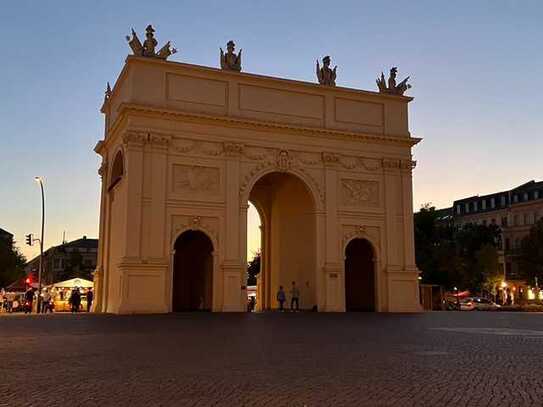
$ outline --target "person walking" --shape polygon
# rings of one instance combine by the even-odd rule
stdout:
[[[299,309],[299,305],[300,291],[296,285],[294,281],[292,281],[292,287],[290,292],[291,296],[291,305],[290,307],[292,312],[294,309],[294,303],[296,306],[296,311],[300,310]]]
[[[46,289],[42,296],[42,307],[41,311],[42,313],[46,313],[51,310],[50,301],[51,303],[51,295],[48,289]]]
[[[89,288],[87,292],[87,312],[90,312],[91,310],[93,299],[93,293],[92,288]]]
[[[284,291],[283,286],[280,286],[278,291],[277,294],[277,300],[279,303],[279,310],[282,311],[284,310],[284,303],[286,300],[286,295]]]
[[[72,290],[72,291],[70,299],[71,309],[71,313],[75,313],[79,312],[81,301],[80,293],[78,288],[77,287]]]
[[[24,310],[25,314],[33,312],[32,311],[34,296],[34,292],[32,288],[29,288],[25,293],[25,303]],[[37,310],[37,313],[39,313],[39,310]]]

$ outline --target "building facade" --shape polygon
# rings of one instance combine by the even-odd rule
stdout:
[[[98,239],[88,238],[84,235],[82,238],[56,246],[50,248],[44,252],[44,257],[42,275],[42,284],[46,285],[73,278],[78,277],[92,280],[92,275],[97,265]],[[32,276],[33,281],[37,281],[40,257],[36,256],[25,265],[25,274]]]
[[[461,226],[468,223],[479,224],[497,224],[501,230],[501,240],[499,244],[499,261],[506,280],[517,280],[519,276],[519,263],[518,258],[522,240],[529,232],[531,228],[539,219],[543,218],[543,181],[536,182],[532,180],[511,190],[499,192],[483,196],[475,196],[455,201],[452,210],[455,225]]]
[[[227,69],[229,58],[221,57],[222,70],[141,55],[128,57],[120,75],[104,103],[105,136],[94,149],[103,159],[99,172],[102,178],[98,266],[95,275],[95,312],[131,313],[166,312],[200,309],[215,311],[242,311],[246,309],[247,233],[247,212],[249,200],[256,206],[262,221],[262,268],[258,281],[258,309],[276,309],[276,293],[281,285],[288,292],[294,280],[301,291],[301,308],[323,311],[363,310],[410,312],[419,310],[417,270],[414,255],[411,147],[419,141],[408,133],[408,97],[332,86],[336,71],[323,66],[318,84],[242,73],[239,59],[231,58],[234,69]]]

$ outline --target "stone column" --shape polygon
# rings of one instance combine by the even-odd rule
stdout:
[[[342,258],[339,232],[338,203],[338,176],[337,165],[339,158],[336,154],[330,153],[322,153],[322,159],[324,164],[325,186],[325,194],[324,213],[317,213],[316,217],[317,223],[317,253],[322,252],[321,248],[324,246],[325,253],[322,264],[322,269],[317,263],[318,274],[317,278],[318,300],[318,304],[319,310],[326,311],[341,311],[342,305],[345,294],[342,275],[341,258]]]
[[[107,206],[107,182],[108,184],[107,171],[108,165],[107,160],[103,158],[102,163],[98,171],[101,179],[101,191],[100,208],[99,212],[100,216],[97,261],[97,266],[94,275],[94,299],[92,307],[92,312],[98,313],[103,312],[104,308],[104,251],[106,218],[105,214]]]
[[[221,241],[225,246],[225,257],[222,264],[223,282],[223,298],[222,311],[244,311],[245,305],[242,300],[243,296],[243,291],[242,286],[244,286],[243,277],[246,270],[246,263],[243,264],[246,257],[246,253],[242,253],[242,248],[246,246],[240,242],[244,239],[246,243],[247,228],[246,227],[246,221],[247,203],[240,202],[240,170],[239,153],[241,146],[231,143],[225,145],[225,150],[227,153],[227,158],[225,162],[226,194],[225,223],[225,236]],[[240,217],[245,216],[244,221]]]

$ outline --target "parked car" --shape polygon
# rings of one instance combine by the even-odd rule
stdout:
[[[483,310],[488,311],[494,311],[499,309],[501,306],[497,304],[490,300],[486,298],[479,297],[475,297],[472,299],[473,303],[476,310],[483,311]]]
[[[469,297],[461,300],[460,301],[460,311],[473,311],[475,308],[475,304],[473,300],[473,298]]]
[[[480,297],[469,297],[460,301],[460,310],[465,311],[470,311],[474,310],[481,311],[494,311],[499,309],[501,306],[488,299]]]

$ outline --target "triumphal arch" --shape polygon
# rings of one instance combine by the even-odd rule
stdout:
[[[247,232],[247,205],[251,201],[260,213],[262,241],[261,271],[258,277],[257,309],[276,309],[276,291],[283,285],[287,294],[293,280],[301,292],[301,308],[322,311],[366,310],[396,312],[419,311],[418,271],[415,265],[412,202],[412,147],[418,140],[409,134],[407,79],[397,84],[395,67],[386,81],[383,74],[377,81],[377,91],[365,91],[336,86],[337,68],[332,69],[330,56],[317,63],[315,84],[242,72],[242,58],[232,41],[218,55],[220,69],[166,60],[175,51],[168,43],[158,50],[153,28],[149,25],[143,44],[134,31],[128,39],[134,55],[129,56],[114,86],[108,88],[102,110],[105,115],[105,136],[94,149],[103,159],[99,172],[102,178],[98,267],[95,274],[95,311],[119,313],[159,313],[188,310],[239,311],[246,310]]]

